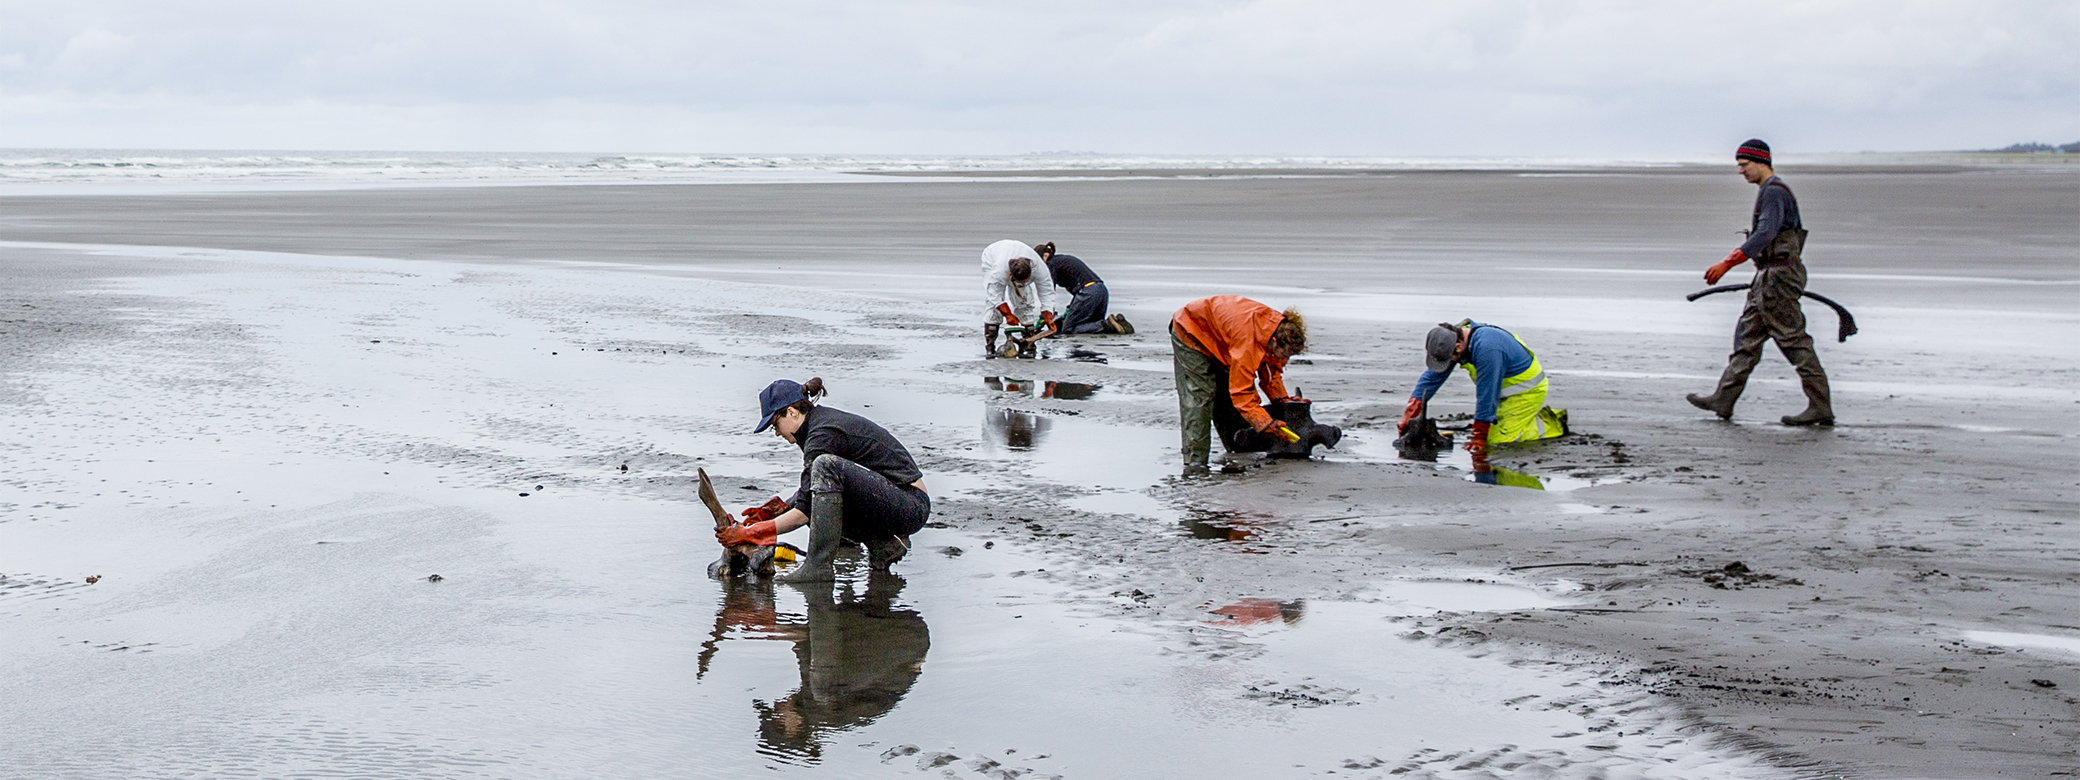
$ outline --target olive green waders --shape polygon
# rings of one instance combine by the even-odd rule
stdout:
[[[1807,272],[1802,262],[1758,269],[1736,328],[1733,352],[1712,396],[1703,400],[1723,416],[1728,416],[1761,358],[1764,345],[1772,340],[1798,374],[1809,403],[1807,411],[1785,421],[1790,424],[1832,423],[1833,416],[1828,379],[1818,359],[1812,338],[1807,334],[1800,299],[1806,286]]]
[[[1186,468],[1205,467],[1210,461],[1211,431],[1218,396],[1226,392],[1227,378],[1225,368],[1211,358],[1188,346],[1178,338],[1173,327],[1172,338],[1174,377],[1179,403],[1183,461]]]

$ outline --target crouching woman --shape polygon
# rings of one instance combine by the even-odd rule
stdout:
[[[776,536],[806,525],[811,528],[806,553],[793,569],[776,577],[777,581],[807,583],[834,581],[833,556],[841,543],[865,543],[873,569],[885,571],[909,550],[909,535],[924,527],[931,506],[920,471],[903,445],[887,430],[866,418],[813,402],[826,393],[820,377],[804,383],[778,379],[760,393],[762,418],[754,433],[771,428],[777,436],[803,449],[804,464],[798,491],[787,501],[788,509],[769,520],[735,525],[717,531],[718,538],[725,546],[738,543],[775,544]]]

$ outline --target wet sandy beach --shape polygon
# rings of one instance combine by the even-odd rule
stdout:
[[[854,184],[472,188],[0,199],[0,376],[7,426],[0,507],[0,743],[11,777],[735,777],[751,772],[888,777],[2050,777],[2080,770],[2080,510],[2073,447],[2080,436],[2080,171],[1896,166],[1785,170],[1811,229],[1812,288],[1851,307],[1863,332],[1837,344],[1831,312],[1807,308],[1841,415],[1832,431],[1774,425],[1803,404],[1788,366],[1769,353],[1730,425],[1681,402],[1717,376],[1739,304],[1734,295],[1684,302],[1745,225],[1753,190],[1729,170],[1437,172],[1358,176],[1024,180],[877,177]],[[834,405],[882,421],[916,453],[934,493],[934,521],[892,579],[852,569],[836,593],[716,583],[701,573],[716,552],[692,483],[703,467],[733,505],[791,491],[799,451],[750,429],[766,381],[824,376]],[[1247,463],[1246,473],[1180,482],[1164,320],[1184,300],[1224,292],[1302,308],[1314,325],[1315,351],[1287,375],[1348,438],[1310,462]],[[1496,457],[1544,489],[1472,484],[1460,464],[1399,460],[1389,442],[1428,324],[1466,316],[1509,327],[1538,350],[1579,435]],[[1052,241],[1092,263],[1141,334],[1060,340],[1038,361],[981,360],[973,312],[979,247],[1000,237]],[[1455,380],[1435,408],[1470,412],[1471,390]]]

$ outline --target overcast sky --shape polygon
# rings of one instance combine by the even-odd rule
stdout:
[[[1737,2],[1462,0],[1054,0],[1016,3],[951,0],[776,0],[719,3],[634,0],[233,0],[0,0],[0,147],[995,154],[1067,150],[1123,153],[1408,156],[1717,157],[1748,136],[1763,136],[1782,152],[1987,148],[2017,141],[2080,141],[2080,0],[1748,0]]]

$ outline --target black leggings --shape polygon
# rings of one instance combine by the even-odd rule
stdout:
[[[811,465],[811,489],[814,494],[837,492],[843,495],[843,537],[858,542],[865,542],[892,536],[906,536],[922,529],[929,515],[929,497],[924,491],[909,485],[899,485],[881,474],[832,454],[818,455]]]

